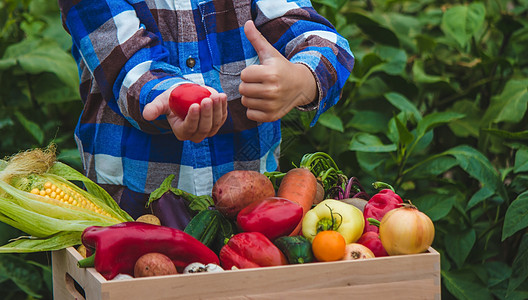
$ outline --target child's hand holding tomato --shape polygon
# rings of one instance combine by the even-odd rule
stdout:
[[[189,105],[189,98],[185,99],[185,106],[172,105],[175,110],[171,110],[170,100],[170,96],[174,88],[169,89],[157,97],[150,103],[146,105],[143,112],[143,116],[146,120],[151,121],[156,119],[161,115],[165,114],[175,136],[181,140],[189,140],[197,143],[208,137],[212,136],[216,134],[227,118],[227,95],[224,93],[219,93],[213,88],[196,85],[184,87],[181,85],[180,90],[186,90],[191,94],[196,94],[203,95],[205,98],[196,100],[193,104]],[[209,96],[202,90],[206,89],[210,92]],[[187,114],[185,117],[185,111],[188,106]],[[196,93],[191,90],[196,88]],[[180,107],[180,109],[175,108]]]

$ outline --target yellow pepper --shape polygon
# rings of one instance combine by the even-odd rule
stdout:
[[[350,204],[338,200],[330,199],[326,199],[318,204],[307,212],[304,217],[302,223],[302,232],[304,236],[311,241],[318,232],[326,230],[334,230],[342,234],[347,244],[357,241],[363,233],[365,222],[361,210]]]

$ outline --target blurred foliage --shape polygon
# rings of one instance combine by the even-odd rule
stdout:
[[[320,151],[330,154],[347,175],[358,177],[365,187],[377,180],[391,183],[403,198],[410,199],[435,222],[436,235],[433,247],[441,253],[442,299],[528,299],[528,113],[528,7],[528,0],[462,1],[381,1],[312,0],[316,9],[331,21],[348,40],[356,58],[353,73],[344,87],[341,101],[321,117],[316,127],[309,127],[311,115],[293,110],[284,120],[281,166],[287,170],[305,154]],[[72,133],[83,105],[79,101],[77,68],[69,52],[71,40],[62,27],[56,1],[46,0],[4,0],[0,5],[0,157],[30,148],[47,146],[53,140],[60,150],[59,159],[76,168],[82,168]],[[48,253],[0,256],[0,292],[7,299],[51,298],[51,275]],[[0,238],[2,243],[21,234],[15,229],[0,223]]]

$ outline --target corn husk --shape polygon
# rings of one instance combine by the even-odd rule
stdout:
[[[29,237],[21,237],[0,248],[0,252],[32,252],[56,250],[80,244],[82,231],[89,226],[108,226],[127,221],[133,221],[133,218],[123,211],[105,190],[79,172],[65,164],[55,160],[55,149],[53,145],[45,149],[34,149],[19,153],[6,160],[0,160],[0,221],[18,229],[29,235]],[[66,185],[80,194],[105,211],[108,215],[103,214],[87,209],[62,203],[54,199],[30,193],[31,189],[42,187],[45,182]],[[77,184],[82,185],[85,189],[80,188]]]

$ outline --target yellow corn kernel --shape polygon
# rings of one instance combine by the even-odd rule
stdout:
[[[33,194],[37,194],[36,195],[40,194],[40,193],[39,189],[35,188],[31,190],[32,195]]]
[[[48,198],[53,198],[65,204],[75,206],[89,210],[90,210],[96,213],[111,217],[109,213],[103,210],[88,199],[84,196],[70,187],[62,184],[58,185],[53,184],[50,182],[46,182],[41,190],[35,189],[32,192]]]

